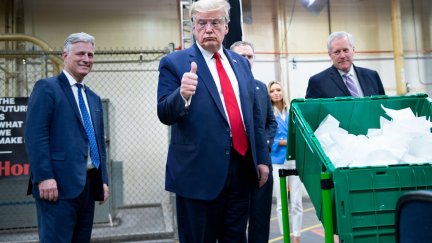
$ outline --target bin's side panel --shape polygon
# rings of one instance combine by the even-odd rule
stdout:
[[[340,127],[352,134],[366,134],[369,128],[378,128],[380,116],[388,118],[381,106],[392,109],[411,108],[417,116],[426,116],[430,121],[432,112],[431,101],[426,95],[413,95],[413,96],[329,99],[293,100],[290,111],[290,129],[288,145],[287,158],[295,159],[298,172],[316,210],[318,218],[322,221],[322,206],[320,174],[323,170],[337,175],[332,174],[335,187],[332,192],[334,200],[332,206],[335,210],[334,230],[339,233],[342,242],[371,242],[394,242],[394,213],[395,201],[401,193],[418,188],[429,188],[431,183],[427,181],[420,185],[423,177],[419,175],[430,173],[422,167],[415,167],[407,172],[399,167],[393,167],[399,169],[387,169],[371,167],[359,169],[343,168],[335,169],[331,161],[324,152],[319,142],[314,135],[314,132],[325,117],[330,114],[340,122]],[[414,180],[412,174],[416,174]]]
[[[296,132],[295,142],[296,144],[296,168],[298,172],[300,178],[306,189],[316,211],[317,217],[322,221],[322,201],[320,180],[320,176],[322,169],[322,164],[319,157],[309,146],[306,141],[307,141],[302,133],[301,129],[297,126],[295,130]]]
[[[322,209],[321,175],[321,172],[329,169],[324,165],[331,164],[321,148],[318,141],[314,135],[314,131],[329,112],[323,109],[321,102],[295,102],[291,104],[290,115],[290,131],[287,155],[287,159],[296,159],[296,168],[302,181],[315,208],[317,216],[321,221],[323,220]],[[333,170],[332,164],[330,170]]]
[[[395,211],[397,200],[403,193],[414,190],[432,189],[432,166],[429,164],[421,165],[403,165],[383,167],[354,168],[336,169],[334,173],[335,193],[335,202],[337,214],[337,224],[339,236],[341,242],[368,242],[395,242]]]

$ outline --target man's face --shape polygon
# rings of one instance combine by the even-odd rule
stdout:
[[[221,47],[225,36],[228,32],[228,25],[224,16],[224,12],[219,10],[220,11],[211,11],[203,13],[198,13],[194,14],[192,27],[194,36],[199,44],[206,50],[212,53],[217,52]]]
[[[74,77],[76,81],[81,82],[87,74],[91,71],[94,60],[94,51],[93,47],[91,43],[82,42],[78,42],[73,44],[69,53],[64,52],[62,54],[65,66],[64,69]]]
[[[235,46],[233,49],[233,51],[244,57],[249,61],[251,68],[252,68],[254,61],[254,54],[252,49],[253,48],[248,45],[242,45],[238,46]]]
[[[333,63],[333,64],[336,68],[345,72],[349,72],[350,69],[353,61],[353,57],[355,52],[354,48],[350,45],[346,37],[334,40],[331,44],[331,50],[329,51],[329,55]]]

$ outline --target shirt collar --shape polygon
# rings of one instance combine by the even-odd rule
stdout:
[[[197,43],[196,43],[204,58],[206,62],[209,62],[213,57],[214,53],[212,53],[206,50],[201,46]],[[223,48],[221,47],[218,51],[219,55],[220,53],[221,59],[222,60],[226,59],[226,57],[224,51],[223,53]]]
[[[339,73],[343,78],[345,74],[349,74],[353,77],[357,76],[355,74],[355,70],[353,64],[352,66],[351,64],[350,71],[346,73],[338,69],[337,69]]]
[[[70,86],[74,86],[77,82],[78,83],[71,74],[70,74],[65,70],[63,70],[63,72],[67,78],[70,85]],[[84,80],[81,84],[83,85],[83,89],[85,89]]]

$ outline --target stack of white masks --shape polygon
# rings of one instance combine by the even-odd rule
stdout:
[[[410,108],[395,110],[389,109],[382,106],[387,115],[392,118],[390,121],[380,116],[380,129],[369,129],[367,135],[354,135],[339,127],[339,122],[333,116],[329,115],[323,120],[315,132],[315,135],[319,141],[323,150],[332,162],[335,167],[353,167],[376,166],[383,166],[392,164],[421,163],[428,163],[432,162],[432,153],[430,149],[432,145],[432,135],[431,131],[432,123],[424,117],[416,117],[413,113]]]

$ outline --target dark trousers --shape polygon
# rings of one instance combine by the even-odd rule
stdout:
[[[95,205],[94,190],[94,172],[92,171],[87,173],[87,177],[86,184],[82,193],[77,198],[71,199],[60,199],[55,202],[51,202],[46,200],[36,199],[36,204],[38,224],[39,239],[41,243],[85,243],[90,242],[93,223]]]
[[[182,197],[178,195],[176,196],[177,216],[179,236],[180,243],[246,243],[246,232],[250,189],[253,179],[253,164],[249,151],[244,158],[232,149],[230,159],[229,172],[223,189],[216,199],[208,201],[206,200],[199,200]]]
[[[253,187],[251,191],[250,201],[248,235],[248,243],[268,243],[269,240],[270,222],[272,204],[273,184],[273,179],[271,169],[268,180],[261,188]]]

